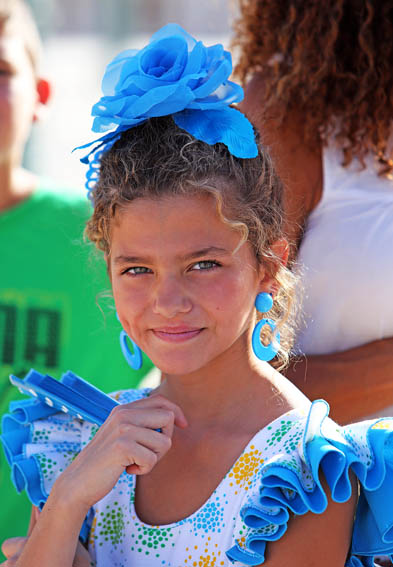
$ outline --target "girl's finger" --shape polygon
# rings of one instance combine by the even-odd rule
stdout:
[[[176,404],[170,401],[166,398],[160,394],[153,394],[146,398],[132,402],[129,404],[124,404],[124,407],[134,408],[141,407],[145,407],[166,409],[172,411],[176,417],[174,421],[176,426],[183,428],[187,427],[188,423],[181,408]]]
[[[127,425],[154,430],[162,430],[162,432],[170,437],[172,436],[175,417],[173,411],[166,409],[157,408],[127,407],[118,406],[112,413],[111,420],[112,425],[117,419],[118,427],[122,428]]]
[[[125,431],[125,440],[129,438],[146,448],[152,451],[157,455],[158,459],[162,458],[168,451],[171,447],[171,436],[164,433],[165,432],[160,433],[151,429],[147,429],[144,427],[137,427],[133,425],[129,425],[129,433]]]
[[[152,451],[148,449],[137,443],[133,443],[130,449],[129,453],[128,462],[124,463],[124,467],[129,474],[146,474],[152,470],[158,460],[158,456]]]
[[[12,557],[21,553],[26,543],[28,538],[24,537],[13,537],[15,538],[10,538],[4,541],[1,547],[3,553],[7,559],[11,559]]]

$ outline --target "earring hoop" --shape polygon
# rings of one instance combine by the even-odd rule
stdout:
[[[123,329],[120,334],[120,344],[122,352],[129,366],[135,370],[139,370],[142,366],[143,362],[141,349],[138,346],[127,334]],[[130,341],[133,347],[133,352],[131,352],[129,348],[127,343],[127,339]]]
[[[274,336],[276,325],[272,319],[266,318],[258,321],[253,331],[252,338],[252,347],[255,355],[261,360],[266,361],[270,361],[276,356],[280,342],[280,334],[278,333]],[[258,294],[255,301],[255,306],[257,310],[264,313],[272,308],[273,304],[273,299],[270,293],[264,292]],[[260,334],[261,330],[265,325],[269,325],[273,337],[271,341],[268,345],[264,345],[261,340]]]
[[[119,336],[121,349],[124,357],[131,368],[135,370],[139,370],[143,364],[142,352],[138,345],[128,336],[126,332],[122,329]],[[133,347],[133,352],[131,352],[129,348],[127,343],[127,339],[130,341]],[[120,321],[117,311],[116,316],[119,323]]]

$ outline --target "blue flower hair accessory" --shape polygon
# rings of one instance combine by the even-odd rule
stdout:
[[[212,145],[218,142],[224,143],[233,155],[240,158],[254,158],[258,153],[253,126],[242,113],[229,105],[243,100],[243,89],[237,84],[228,80],[232,70],[231,54],[219,44],[208,47],[196,40],[177,24],[168,24],[153,35],[147,46],[140,50],[126,50],[117,55],[107,66],[102,83],[103,97],[91,108],[94,119],[92,130],[99,133],[108,132],[96,141],[76,148],[80,149],[96,145],[81,161],[89,164],[86,186],[89,194],[98,179],[99,161],[103,152],[107,151],[119,139],[122,132],[144,122],[151,117],[171,115],[177,125],[198,139]]]

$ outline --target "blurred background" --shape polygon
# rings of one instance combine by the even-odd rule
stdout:
[[[74,191],[83,193],[86,167],[78,162],[84,151],[71,153],[74,147],[90,141],[96,136],[90,130],[92,121],[90,115],[91,106],[101,96],[100,84],[106,65],[121,49],[142,47],[151,34],[168,22],[177,22],[190,33],[209,44],[220,42],[228,48],[233,12],[230,0],[32,0],[28,1],[36,18],[44,43],[43,75],[50,79],[54,91],[45,117],[34,128],[25,153],[24,164],[30,170],[68,186]]]

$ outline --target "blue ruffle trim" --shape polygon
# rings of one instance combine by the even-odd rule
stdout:
[[[40,465],[34,455],[26,456],[24,449],[26,444],[33,443],[32,434],[32,422],[41,419],[45,419],[59,412],[55,409],[37,400],[21,400],[10,403],[10,414],[5,414],[2,419],[2,434],[1,439],[6,457],[11,469],[11,477],[18,493],[25,490],[32,504],[41,510],[49,496],[44,486]],[[80,539],[85,542],[88,538],[91,524],[91,512],[84,521],[80,534]]]
[[[329,405],[320,399],[312,404],[307,420],[302,441],[298,448],[291,456],[281,453],[266,461],[261,470],[261,483],[258,495],[250,498],[241,510],[241,516],[245,525],[249,528],[245,543],[238,542],[226,553],[230,560],[252,566],[261,565],[265,560],[265,551],[267,542],[279,540],[286,531],[290,512],[300,515],[310,512],[321,514],[327,508],[328,499],[319,479],[321,471],[328,484],[332,499],[337,502],[345,502],[351,497],[352,489],[349,474],[350,468],[359,480],[361,489],[354,526],[351,553],[345,567],[372,567],[376,556],[393,556],[393,419],[386,418],[340,427],[328,418]]]

